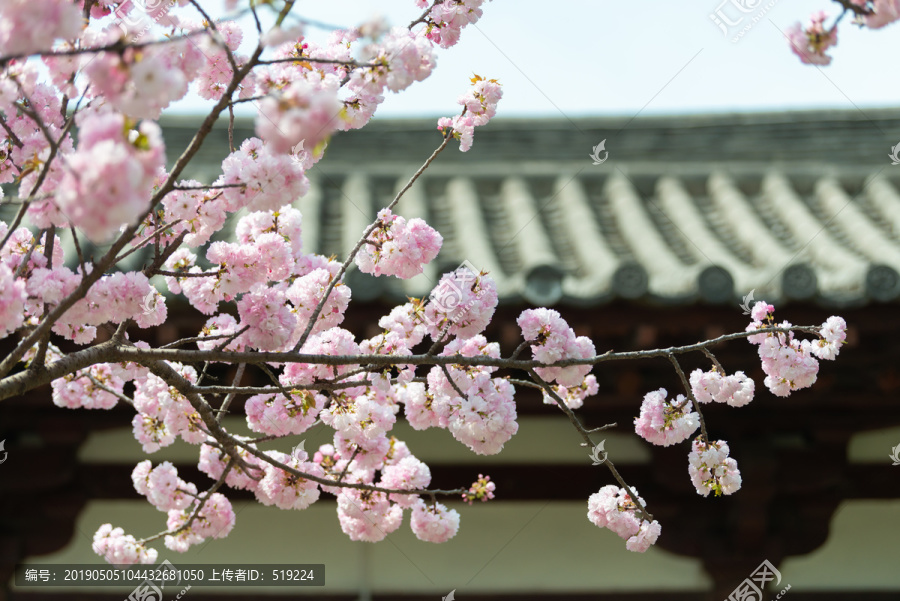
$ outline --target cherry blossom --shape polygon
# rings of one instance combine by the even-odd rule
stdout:
[[[878,29],[883,27],[900,19],[900,1],[896,0],[874,0],[870,2],[866,2],[862,0],[858,0],[854,3],[864,5],[870,4],[874,14],[867,15],[863,20],[866,26],[872,29]]]
[[[297,78],[274,95],[268,96],[259,103],[259,115],[256,121],[256,132],[273,152],[285,154],[302,141],[306,148],[312,149],[331,134],[338,126],[342,105],[337,96],[338,80],[332,76],[323,78],[316,76]]]
[[[442,543],[454,537],[458,531],[460,516],[456,510],[449,509],[441,503],[427,504],[420,498],[412,508],[410,523],[411,529],[418,539],[429,542]]]
[[[634,420],[636,433],[647,441],[660,446],[668,446],[682,442],[688,438],[700,425],[698,413],[691,411],[693,404],[682,395],[678,395],[674,401],[666,401],[667,390],[661,389],[646,394],[641,407],[640,416]]]
[[[830,64],[832,58],[824,53],[837,44],[837,28],[825,29],[824,22],[828,15],[823,11],[818,11],[811,16],[809,25],[804,29],[798,22],[787,30],[787,36],[792,50],[804,64],[825,65]]]
[[[464,338],[475,336],[485,329],[493,315],[499,300],[495,281],[484,273],[476,273],[466,266],[461,266],[454,271],[444,274],[429,296],[427,304],[414,307],[416,317],[424,327],[429,336],[437,342],[454,336]]]
[[[160,126],[150,122],[142,122],[137,129],[132,129],[120,113],[90,114],[81,121],[79,141],[76,151],[64,157],[65,173],[56,189],[55,200],[62,212],[94,242],[103,242],[123,225],[134,225],[147,209],[155,172],[164,166],[165,155]]]
[[[716,369],[707,372],[697,369],[692,372],[690,376],[691,389],[695,399],[700,403],[719,402],[728,404],[734,407],[741,407],[752,401],[755,390],[755,382],[740,370],[731,375],[724,375]]]
[[[100,526],[93,538],[92,550],[112,565],[155,564],[159,553],[154,549],[139,545],[133,535],[125,535],[123,529],[119,527],[114,528],[111,524],[107,523]]]
[[[463,500],[471,506],[476,499],[485,502],[494,498],[494,492],[496,489],[496,484],[490,481],[490,476],[485,476],[479,473],[478,480],[471,485],[468,490],[462,496]]]
[[[341,529],[353,541],[378,542],[397,529],[402,522],[403,512],[400,506],[390,502],[383,492],[344,488],[337,497],[338,506],[337,511]]]
[[[383,209],[378,213],[377,226],[367,239],[360,252],[356,255],[356,263],[362,272],[377,275],[390,275],[406,279],[422,273],[424,266],[432,261],[437,255],[441,247],[442,237],[421,219],[415,218],[407,221],[401,216],[393,214],[390,209]]]
[[[768,333],[748,336],[748,341],[759,346],[758,352],[766,377],[764,382],[771,392],[778,396],[788,396],[791,392],[808,387],[815,383],[819,367],[817,356],[827,359],[836,355],[844,339],[846,325],[841,318],[834,316],[821,327],[828,336],[817,342],[795,339],[793,330],[787,333]],[[793,325],[786,321],[775,325],[773,309],[766,306],[766,323],[756,320],[746,327],[746,331],[753,331],[771,325],[787,328]],[[758,302],[754,309],[754,315],[762,315],[762,309]]]
[[[0,337],[6,337],[24,324],[24,308],[27,297],[26,290],[26,283],[19,279],[14,279],[12,269],[4,263],[0,263]]]
[[[296,476],[265,462],[264,466],[265,474],[255,491],[257,499],[264,505],[274,505],[281,509],[294,509],[301,510],[307,508],[319,498],[319,483]],[[268,452],[267,455],[280,462],[299,471],[319,477],[324,477],[324,470],[316,463],[307,461],[307,454],[303,452],[292,456],[277,452]]]
[[[496,114],[497,103],[502,96],[502,90],[497,80],[492,79],[488,80],[476,75],[471,80],[473,86],[468,92],[458,98],[458,103],[464,106],[464,110],[462,114],[452,118],[444,117],[439,119],[437,128],[446,135],[450,135],[460,141],[460,151],[467,152],[472,146],[475,127],[486,125],[491,118]]]
[[[638,516],[638,507],[625,489],[612,485],[606,485],[597,492],[591,495],[588,501],[588,519],[598,527],[610,529],[626,541],[626,549],[636,552],[644,552],[655,543],[661,533],[661,527],[657,520],[651,522]],[[647,507],[642,497],[636,496],[642,506]],[[635,495],[639,494],[633,489]]]
[[[167,512],[174,509],[182,510],[192,503],[197,494],[197,487],[192,483],[186,483],[178,477],[177,470],[170,462],[166,461],[151,469],[151,463],[148,459],[137,464],[132,473],[132,479],[136,491],[147,497],[151,504],[161,511]]]
[[[222,165],[222,176],[216,181],[217,185],[232,186],[224,189],[221,196],[224,201],[223,209],[229,213],[245,207],[252,211],[273,211],[291,203],[305,195],[309,187],[309,183],[302,168],[285,153],[290,149],[290,144],[283,151],[276,146],[265,144],[258,138],[248,138],[241,144],[240,148],[225,159]]]
[[[48,50],[52,47],[54,41],[58,39],[70,40],[78,37],[81,32],[82,20],[77,5],[66,0],[9,0],[0,4],[0,55],[27,54]]]
[[[226,476],[225,483],[232,488],[255,491],[264,472],[260,464],[260,460],[241,447],[237,447],[238,454],[245,463],[252,467],[257,467],[258,469],[245,470],[242,466],[236,463]],[[214,480],[219,479],[227,464],[227,457],[223,452],[208,444],[201,445],[198,468]],[[245,437],[235,437],[239,440],[245,441]],[[249,445],[255,449],[255,445]]]
[[[483,14],[481,7],[485,0],[443,0],[435,3],[428,14],[428,23],[425,31],[425,35],[443,48],[449,48],[457,43],[462,29],[468,25],[477,22]],[[425,8],[428,4],[427,0],[416,0],[418,7]]]
[[[741,477],[735,460],[729,457],[730,450],[727,443],[721,440],[714,442],[705,443],[698,437],[692,442],[692,449],[689,455],[689,475],[699,495],[708,496],[711,491],[716,496],[729,495],[737,491],[741,486]]]
[[[166,534],[165,539],[165,546],[171,550],[179,552],[186,552],[190,546],[201,543],[207,538],[225,538],[235,525],[235,515],[230,502],[222,493],[211,493],[189,528],[181,530],[186,524],[193,512],[188,508],[187,510],[175,509],[169,510],[166,524],[169,531],[181,531],[174,534]]]
[[[532,342],[531,347],[535,359],[544,363],[551,363],[566,359],[588,358],[595,355],[596,351],[592,341],[584,336],[576,337],[574,332],[555,310],[542,308],[524,310],[517,320],[526,341]],[[592,365],[577,365],[568,367],[535,368],[535,372],[545,380],[552,380],[563,386],[572,387],[580,386],[591,369]]]

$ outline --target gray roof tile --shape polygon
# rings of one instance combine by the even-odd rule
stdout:
[[[441,255],[422,275],[404,282],[349,273],[357,298],[425,296],[442,273],[466,260],[494,276],[503,302],[598,305],[620,298],[679,304],[696,302],[731,303],[754,288],[757,300],[807,299],[834,306],[896,299],[900,293],[900,170],[893,172],[885,153],[894,143],[886,132],[900,132],[900,111],[838,112],[819,111],[802,113],[562,120],[497,120],[479,132],[469,154],[447,149],[400,203],[396,211],[408,218],[423,217],[445,237]],[[362,131],[336,134],[322,162],[310,171],[311,193],[296,204],[304,213],[304,248],[310,251],[345,256],[368,224],[440,141],[431,119],[373,123]],[[209,181],[227,148],[215,140],[201,152],[194,176]],[[187,141],[188,123],[172,120],[165,124],[171,156]],[[592,165],[587,152],[603,137],[611,158],[601,166]],[[235,138],[252,135],[252,124],[239,121]]]

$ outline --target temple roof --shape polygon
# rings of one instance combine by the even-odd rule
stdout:
[[[476,132],[473,150],[460,154],[454,141],[401,200],[395,212],[408,218],[422,217],[440,232],[445,241],[439,256],[422,275],[407,281],[348,273],[355,298],[368,300],[426,296],[443,273],[466,261],[495,278],[502,301],[595,306],[620,298],[666,304],[731,303],[751,291],[770,302],[801,300],[836,306],[893,300],[900,295],[900,175],[888,156],[894,143],[885,132],[900,131],[899,111],[818,112],[589,119],[496,120]],[[322,161],[309,172],[311,192],[297,203],[304,215],[304,250],[345,257],[364,229],[440,143],[434,120],[375,121],[362,130],[335,134]],[[187,174],[202,181],[212,181],[228,148],[224,130],[216,129]],[[176,156],[197,120],[170,119],[164,123],[170,158]],[[603,139],[609,159],[596,166],[588,154]],[[235,140],[253,135],[251,121],[236,122]]]

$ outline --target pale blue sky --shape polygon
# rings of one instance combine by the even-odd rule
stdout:
[[[900,23],[878,31],[860,30],[844,18],[832,65],[820,69],[802,64],[790,51],[782,33],[795,21],[806,22],[811,11],[821,9],[837,15],[838,4],[824,0],[743,0],[743,5],[755,6],[726,38],[709,17],[718,8],[735,22],[742,15],[729,0],[646,0],[641,2],[598,0],[496,0],[485,4],[483,20],[465,30],[457,47],[439,51],[438,67],[430,78],[399,94],[388,94],[376,117],[451,115],[458,111],[455,99],[466,87],[472,72],[501,81],[505,90],[497,116],[585,116],[747,111],[822,108],[844,109],[900,106],[900,83],[894,66],[900,45]],[[351,27],[379,12],[394,24],[408,24],[419,12],[412,0],[299,0],[293,10],[304,17]],[[196,112],[208,105],[194,96],[171,107],[170,112]],[[731,40],[743,26],[753,25],[736,43]],[[322,35],[314,29],[307,30],[310,36]]]

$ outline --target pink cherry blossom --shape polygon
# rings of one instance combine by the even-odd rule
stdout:
[[[413,456],[407,456],[390,465],[385,466],[382,471],[380,486],[384,488],[397,489],[426,489],[431,481],[431,472],[427,465]],[[404,508],[411,508],[420,498],[416,495],[407,495],[391,493],[389,499]]]
[[[8,336],[24,324],[24,308],[27,297],[26,290],[26,281],[14,278],[14,271],[4,263],[0,263],[0,338]]]
[[[191,504],[197,494],[197,487],[192,483],[186,483],[178,477],[177,470],[170,462],[166,461],[151,469],[151,464],[150,460],[144,460],[137,465],[132,473],[132,479],[136,491],[147,497],[151,504],[159,510],[166,512],[173,509],[183,510]]]
[[[724,376],[716,369],[707,372],[697,369],[690,374],[690,383],[694,397],[699,403],[720,402],[736,407],[741,407],[752,401],[755,390],[755,382],[741,371],[736,372],[732,375]]]
[[[57,39],[71,40],[76,38],[81,34],[82,22],[81,15],[77,5],[66,0],[7,0],[0,4],[0,55],[29,54],[49,50]]]
[[[689,455],[689,475],[699,495],[708,496],[711,491],[717,496],[723,495],[730,495],[741,487],[741,478],[736,461],[728,456],[730,451],[727,443],[721,440],[714,442],[705,443],[698,437],[692,442],[692,449]]]
[[[283,151],[277,151],[257,138],[248,138],[243,142],[238,150],[228,156],[222,163],[222,175],[216,183],[220,185],[231,185],[240,184],[240,187],[228,187],[223,190],[222,198],[225,202],[224,209],[230,213],[246,206],[250,211],[273,211],[292,202],[305,195],[309,188],[309,184],[302,167],[285,154],[290,147]]]
[[[235,230],[235,235],[238,241],[244,244],[254,244],[261,235],[270,233],[277,234],[289,246],[291,255],[294,260],[300,259],[303,254],[302,249],[302,213],[289,205],[285,205],[276,210],[250,212],[239,220]]]
[[[608,528],[627,541],[626,548],[631,551],[638,552],[644,552],[657,540],[662,528],[655,519],[652,523],[647,520],[638,517],[638,506],[625,490],[614,485],[606,485],[597,492],[591,495],[588,501],[588,511],[587,516],[590,521],[600,528]],[[637,490],[631,487],[641,505],[646,507],[646,503],[638,494]]]
[[[263,284],[258,284],[238,302],[238,309],[241,319],[242,326],[249,326],[249,330],[242,335],[250,345],[264,351],[274,351],[283,348],[291,336],[297,321],[295,316],[285,302],[285,293],[276,288],[266,288]]]
[[[832,58],[824,53],[837,44],[837,30],[834,26],[830,29],[825,29],[824,22],[827,16],[823,11],[818,11],[811,16],[810,24],[804,29],[798,22],[787,30],[787,36],[792,50],[804,64],[826,65],[830,64]]]
[[[390,209],[382,209],[378,214],[377,226],[368,237],[366,242],[357,254],[355,260],[360,271],[378,276],[383,275],[392,275],[403,279],[407,279],[422,273],[424,266],[432,261],[437,256],[443,240],[439,233],[427,225],[423,220],[416,218],[406,221],[403,217],[393,214]]]
[[[498,301],[496,282],[484,273],[476,273],[467,266],[461,266],[454,271],[444,274],[429,296],[428,302],[423,309],[416,308],[416,317],[420,320],[429,336],[436,341],[452,337],[467,338],[477,335],[486,328],[495,311]]]
[[[878,29],[896,21],[900,18],[900,0],[873,0],[873,8],[874,14],[868,15],[864,17],[864,22],[866,26],[872,29]]]
[[[494,492],[496,489],[496,484],[490,481],[490,476],[485,476],[479,473],[478,480],[473,483],[466,492],[462,493],[462,499],[470,505],[477,500],[484,502],[494,498]]]
[[[402,521],[403,511],[399,506],[390,502],[384,493],[345,488],[338,495],[337,499],[338,505],[337,512],[342,531],[355,541],[376,542],[383,540],[386,536],[397,529]]]
[[[333,355],[352,355],[359,354],[359,346],[355,341],[352,333],[341,328],[335,327],[318,334],[311,335],[299,352],[306,354]],[[283,386],[305,386],[311,384],[317,379],[328,380],[346,373],[354,367],[346,365],[334,367],[322,364],[296,363],[288,363],[279,379]]]
[[[234,465],[227,475],[224,483],[233,488],[255,491],[258,485],[258,478],[262,478],[264,472],[261,466],[261,460],[251,454],[242,447],[236,446],[238,455],[249,465],[259,467],[259,469],[246,470],[238,464]],[[202,444],[200,451],[200,457],[198,465],[198,469],[214,480],[218,480],[227,464],[228,456],[218,449],[208,444]],[[236,436],[237,439],[244,441],[245,437]],[[254,444],[249,446],[256,448]]]
[[[812,342],[810,350],[814,355],[820,359],[827,360],[832,360],[839,354],[841,346],[845,343],[847,325],[843,318],[836,316],[831,316],[822,324],[820,332],[821,339]]]
[[[419,540],[436,543],[442,543],[454,537],[458,533],[460,516],[456,510],[449,509],[441,503],[428,504],[420,498],[412,508],[410,523],[411,529]]]
[[[335,276],[325,269],[317,268],[295,279],[285,291],[285,295],[293,307],[296,318],[296,325],[294,334],[291,339],[292,343],[296,343],[306,328],[313,313],[323,297],[328,287]],[[342,282],[338,282],[331,291],[326,302],[318,316],[312,332],[319,333],[335,327],[342,322],[351,297],[351,289]]]
[[[596,395],[599,391],[599,387],[595,375],[588,375],[584,380],[581,385],[573,387],[567,387],[559,385],[553,385],[551,386],[557,394],[565,403],[570,409],[580,409],[583,405],[584,399],[588,396]],[[556,406],[557,402],[546,391],[542,391],[544,405],[545,404]]]
[[[446,368],[454,383],[448,380],[443,369],[438,366],[433,367],[427,377],[431,403],[430,410],[434,412],[439,426],[447,428],[455,438],[479,454],[497,454],[518,430],[517,417],[514,399],[515,389],[506,379],[490,377],[497,368],[476,366],[468,367],[450,365]],[[478,335],[470,338],[457,338],[445,347],[441,356],[478,356],[499,357],[499,344],[487,342],[484,336]],[[403,399],[407,404],[407,416],[413,415],[413,423],[420,420],[413,412],[421,401],[404,395]],[[433,419],[425,412],[425,422],[417,425],[426,425]]]
[[[113,565],[151,564],[155,563],[159,553],[154,549],[138,544],[136,539],[131,535],[125,535],[123,529],[119,527],[114,528],[110,523],[102,524],[93,537],[92,549],[109,563]]]
[[[634,420],[636,433],[647,441],[660,446],[668,446],[682,442],[688,438],[700,425],[698,413],[691,411],[693,403],[680,394],[672,401],[666,401],[667,390],[661,389],[646,394],[641,407],[640,416]]]
[[[230,502],[222,493],[212,493],[189,528],[177,534],[165,536],[165,546],[173,551],[186,552],[190,546],[201,543],[207,538],[225,538],[233,528],[235,523],[235,515]],[[166,525],[169,531],[179,530],[191,517],[193,506],[184,510],[175,509],[169,510]]]
[[[111,409],[118,403],[118,396],[114,393],[122,394],[124,383],[121,379],[113,374],[109,364],[97,364],[83,371],[67,375],[52,382],[52,398],[55,405],[66,408]],[[104,390],[101,386],[113,391]]]
[[[272,394],[254,395],[247,400],[245,406],[248,426],[255,432],[281,436],[304,433],[315,422],[327,400],[325,396],[311,391],[297,390],[292,393],[289,401],[281,394]]]
[[[428,14],[428,23],[424,33],[429,39],[438,44],[443,48],[449,48],[458,42],[461,30],[469,24],[477,22],[483,14],[481,7],[485,0],[443,0],[435,3]],[[422,8],[426,7],[427,3],[416,2]]]
[[[256,121],[256,133],[274,153],[286,154],[295,146],[303,140],[305,148],[312,149],[331,134],[337,127],[342,106],[337,97],[338,81],[332,77],[321,78],[317,75],[297,78],[284,88],[265,98],[259,103],[260,111]]]
[[[362,57],[367,63],[375,63],[374,67],[357,69],[351,77],[353,81],[352,89],[363,91],[370,95],[380,94],[385,87],[394,92],[400,92],[416,81],[422,81],[430,75],[436,64],[436,59],[432,45],[427,39],[402,27],[393,27],[380,44],[373,44],[365,48]]]
[[[502,95],[502,90],[499,83],[495,79],[487,80],[476,75],[472,79],[473,87],[466,93],[458,98],[458,103],[464,106],[463,113],[452,118],[444,117],[439,119],[437,129],[445,135],[450,135],[460,141],[460,151],[465,152],[471,148],[473,141],[475,127],[485,125],[495,116],[497,104]]]
[[[88,114],[81,120],[79,141],[77,150],[64,158],[65,172],[56,190],[55,201],[69,220],[95,242],[104,242],[123,225],[134,225],[148,207],[154,175],[164,165],[165,155],[160,127],[154,123],[143,121],[136,130],[126,126],[125,118],[120,113]]]
[[[524,310],[517,320],[526,341],[532,342],[531,347],[535,359],[545,364],[567,359],[585,359],[595,356],[596,351],[592,341],[586,337],[576,337],[574,331],[560,316],[558,312],[550,309],[542,308]],[[535,368],[535,372],[542,378],[548,381],[554,381],[566,387],[576,387],[581,385],[592,368],[590,364],[565,367]]]
[[[282,509],[292,509],[301,510],[307,508],[319,498],[319,484],[313,481],[298,477],[268,463],[263,463],[265,474],[255,491],[257,499],[264,505],[274,505]],[[324,477],[324,472],[319,464],[307,460],[306,452],[294,456],[272,451],[267,453],[272,458],[299,471],[318,477]]]

